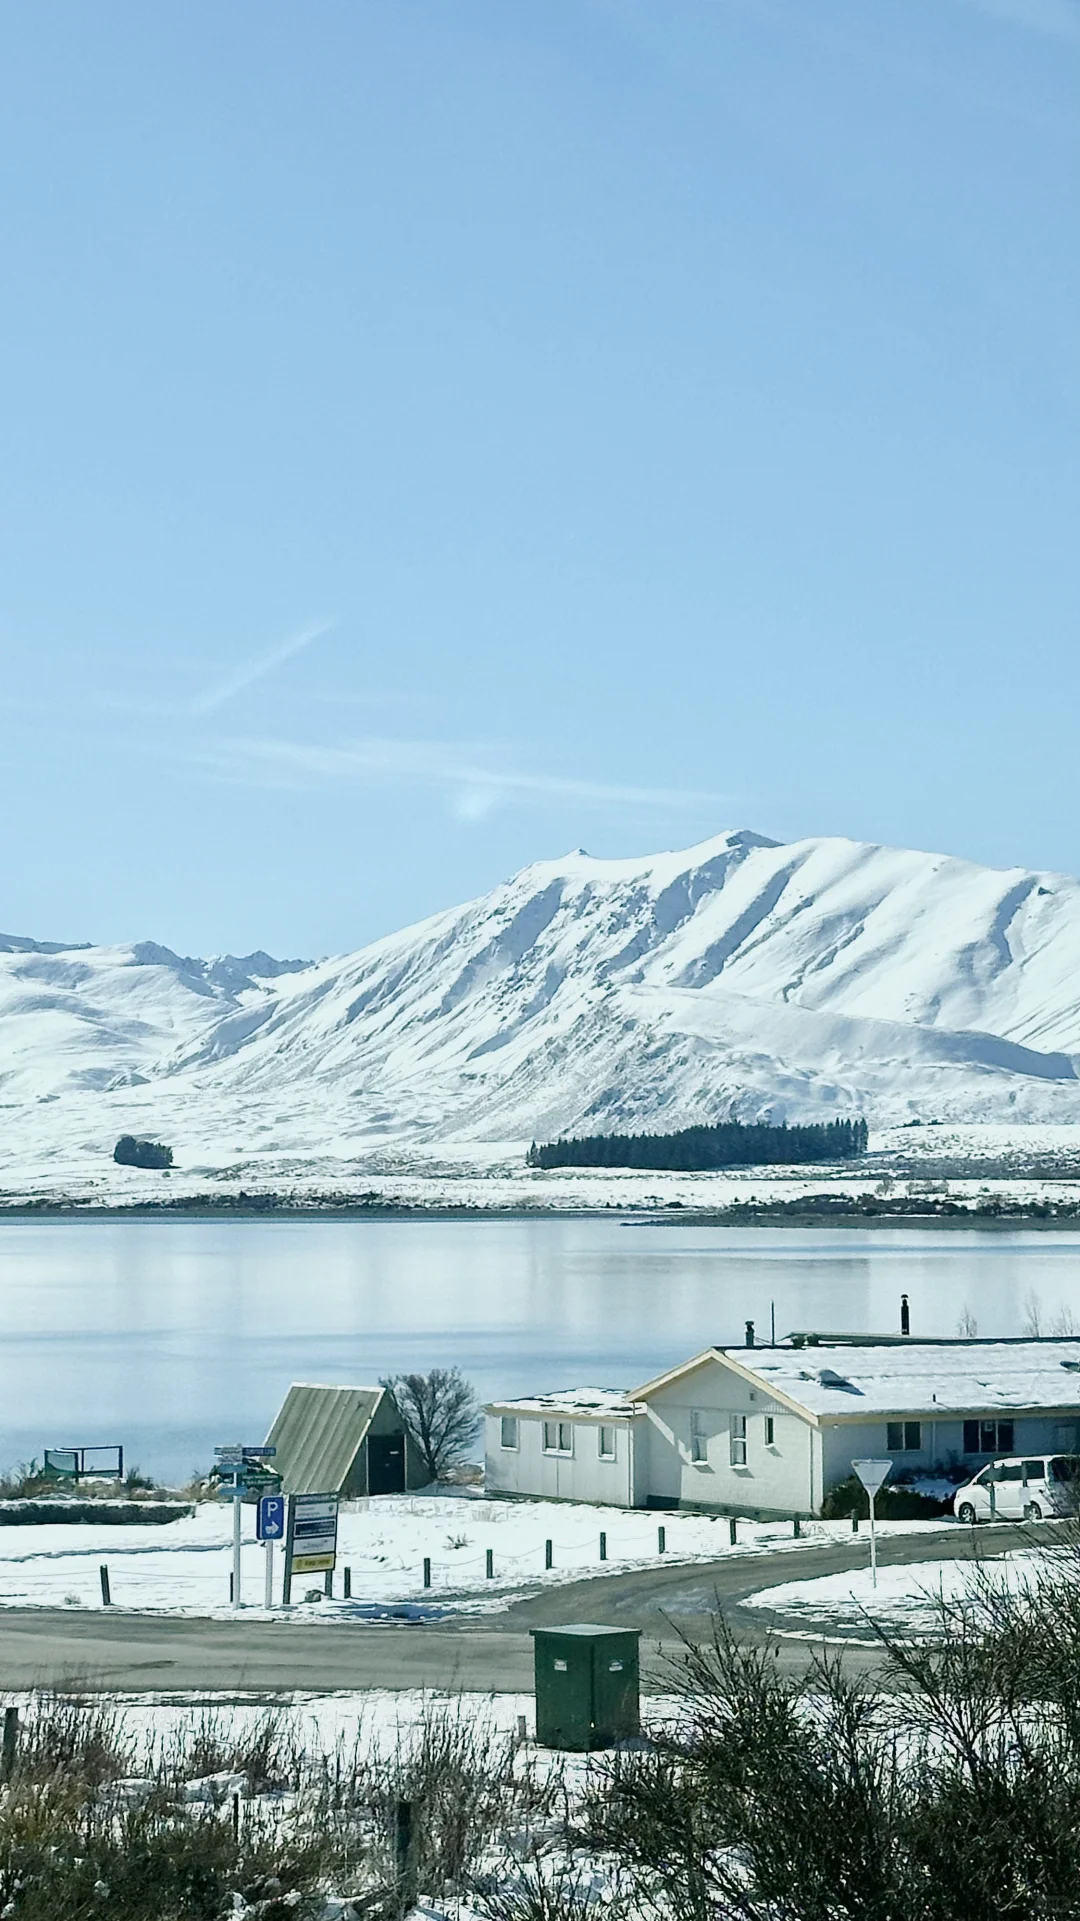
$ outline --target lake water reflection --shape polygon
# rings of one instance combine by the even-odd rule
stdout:
[[[39,1455],[45,1445],[122,1441],[131,1459],[161,1477],[207,1467],[215,1442],[261,1439],[290,1380],[369,1381],[398,1370],[457,1362],[486,1398],[579,1384],[630,1386],[713,1341],[741,1341],[747,1317],[767,1340],[773,1301],[779,1334],[795,1327],[898,1332],[899,1295],[909,1293],[913,1333],[952,1335],[966,1305],[984,1334],[1021,1333],[1030,1301],[1037,1296],[1045,1321],[1070,1311],[1080,1329],[1080,1233],[711,1229],[592,1220],[456,1221],[99,1221],[0,1224],[0,1465]]]

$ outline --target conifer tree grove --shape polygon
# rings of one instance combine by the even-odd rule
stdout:
[[[688,1172],[760,1164],[794,1164],[855,1158],[866,1151],[868,1129],[864,1119],[835,1121],[793,1126],[731,1121],[692,1127],[666,1134],[600,1135],[531,1145],[526,1164],[541,1169],[568,1166],[624,1167]]]

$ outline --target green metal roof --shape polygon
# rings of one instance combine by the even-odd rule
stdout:
[[[294,1383],[290,1388],[267,1439],[278,1450],[271,1466],[282,1476],[284,1492],[292,1494],[335,1493],[342,1489],[384,1394],[382,1387],[342,1386]]]

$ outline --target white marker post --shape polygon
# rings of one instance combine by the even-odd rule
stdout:
[[[876,1590],[877,1580],[876,1519],[875,1504],[876,1494],[887,1477],[893,1464],[891,1459],[861,1459],[852,1461],[852,1468],[869,1495],[870,1527],[870,1546],[872,1585]]]
[[[241,1551],[242,1529],[242,1487],[238,1475],[233,1497],[233,1605],[238,1609],[241,1604]]]
[[[273,1604],[273,1540],[268,1537],[265,1542],[264,1608],[268,1611],[272,1610]]]

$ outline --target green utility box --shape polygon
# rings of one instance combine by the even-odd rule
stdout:
[[[536,1740],[542,1745],[562,1750],[585,1751],[607,1747],[640,1731],[639,1631],[584,1624],[546,1630],[532,1630],[534,1641]]]

